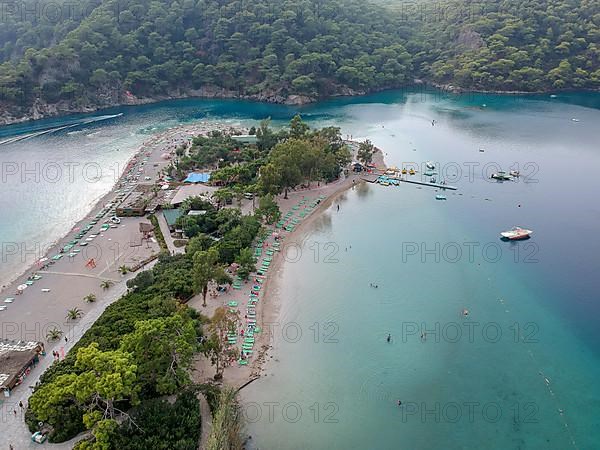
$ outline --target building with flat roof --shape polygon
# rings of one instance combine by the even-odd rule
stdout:
[[[182,204],[187,198],[194,197],[200,197],[208,201],[212,202],[212,194],[219,189],[217,187],[200,184],[194,184],[192,185],[185,185],[180,187],[171,201],[171,205],[178,206]]]
[[[256,144],[257,142],[257,136],[255,135],[232,135],[231,138],[236,141],[240,143],[249,144]]]
[[[183,215],[182,211],[178,208],[175,208],[171,209],[163,209],[162,212],[165,218],[167,224],[171,232],[175,231],[175,228],[177,219]]]
[[[7,340],[0,340],[0,391],[4,391],[4,396],[9,397],[12,389],[22,383],[24,379],[28,376],[32,366],[38,363],[39,356],[44,350],[43,344],[39,342],[17,341]]]
[[[116,208],[116,212],[118,216],[142,216],[145,214],[146,206],[146,199],[144,193],[139,191],[133,191],[127,195],[121,204]]]
[[[210,179],[211,174],[208,172],[191,172],[193,173],[189,173],[187,177],[182,181],[185,183],[208,183]]]

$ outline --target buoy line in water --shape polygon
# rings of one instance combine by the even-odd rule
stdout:
[[[566,418],[564,409],[560,407],[559,401],[558,397],[552,388],[550,379],[546,377],[541,368],[541,365],[530,348],[526,351],[536,367],[540,367],[538,374],[542,379],[546,389],[556,406],[556,410],[559,415],[559,419],[563,425],[567,432],[573,449],[580,450],[576,443],[575,438],[573,434]],[[527,344],[527,340],[521,331],[521,327],[517,327],[517,335],[520,341]],[[498,302],[505,306],[505,300],[499,297]],[[505,309],[506,314],[511,310]]]

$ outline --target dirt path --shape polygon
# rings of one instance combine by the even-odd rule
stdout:
[[[205,397],[202,393],[198,393],[197,397],[200,403],[201,421],[201,434],[199,444],[199,450],[204,450],[208,441],[212,428],[212,414],[208,402]]]

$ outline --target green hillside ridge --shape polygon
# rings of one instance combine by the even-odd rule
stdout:
[[[51,24],[42,13],[39,20],[24,22],[17,14],[0,34],[0,109],[5,124],[21,116],[32,118],[117,105],[191,96],[251,98],[271,102],[303,103],[330,96],[359,94],[410,85],[416,80],[470,90],[527,91],[597,89],[600,85],[600,2],[589,0],[546,0],[479,2],[460,0],[443,4],[432,2],[401,4],[382,0],[379,5],[355,0],[305,1],[261,0],[251,2],[202,0],[165,1],[134,0],[126,3],[109,0],[76,15],[55,17]]]

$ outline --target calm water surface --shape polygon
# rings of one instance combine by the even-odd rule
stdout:
[[[435,201],[435,192],[427,188],[366,185],[345,194],[338,213],[334,206],[319,218],[301,243],[301,254],[283,267],[280,292],[281,310],[273,335],[273,358],[267,366],[267,376],[246,388],[242,399],[254,447],[265,449],[515,448],[526,449],[578,449],[597,448],[600,411],[598,306],[600,241],[596,235],[600,223],[599,182],[593,170],[600,166],[600,96],[589,94],[520,97],[427,95],[419,93],[389,92],[358,99],[341,99],[301,108],[304,118],[315,125],[336,125],[355,138],[368,138],[385,151],[388,165],[437,163],[440,178],[459,188],[444,201]],[[140,143],[163,128],[194,120],[214,120],[250,124],[270,115],[276,125],[288,120],[298,109],[247,102],[188,100],[105,112],[122,116],[0,146],[0,161],[5,169],[0,199],[2,241],[22,243],[30,248],[49,243],[65,233],[114,182],[116,174]],[[33,181],[5,173],[15,162],[26,167],[94,163],[102,169],[98,178],[76,169],[74,178],[43,176]],[[80,116],[0,129],[0,139],[76,122]],[[499,231],[518,224],[535,230],[533,239],[515,244],[497,240]],[[521,171],[517,182],[490,182],[489,173],[499,169]],[[2,277],[23,268],[3,250]]]

